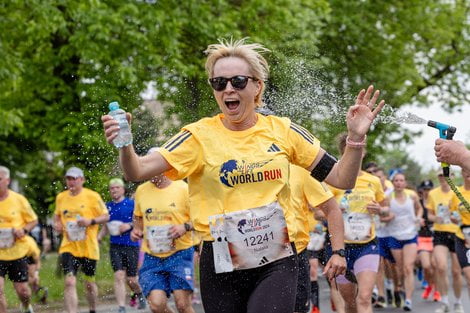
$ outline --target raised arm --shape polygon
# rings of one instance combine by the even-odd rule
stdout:
[[[365,146],[366,146],[366,135],[372,123],[382,109],[385,103],[383,99],[376,107],[376,102],[380,94],[380,90],[374,91],[374,86],[369,86],[367,90],[361,90],[357,96],[355,104],[349,108],[346,119],[348,131],[348,136],[346,142],[346,147],[341,159],[330,168],[325,180],[328,184],[341,189],[350,189],[354,187],[357,176],[360,170]],[[318,167],[323,167],[329,162],[324,150],[321,151],[308,169],[310,171],[318,171]]]
[[[154,152],[145,156],[138,156],[135,151],[132,144],[119,149],[119,156],[120,164],[125,176],[126,180],[133,181],[142,181],[150,179],[172,168],[159,152]],[[108,115],[103,115],[102,119],[105,135],[107,142],[111,143],[116,137],[119,129],[118,122]],[[130,122],[130,114],[127,115]]]

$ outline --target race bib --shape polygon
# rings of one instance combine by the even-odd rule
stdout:
[[[314,251],[318,251],[322,249],[325,241],[325,232],[317,233],[319,232],[310,232],[310,240],[307,246],[307,249],[310,250]]]
[[[451,223],[450,216],[450,212],[449,207],[441,204],[439,204],[437,209],[438,213],[437,215],[442,218],[442,224],[447,224]]]
[[[465,239],[465,246],[468,248],[470,248],[470,226],[463,226],[461,229]]]
[[[171,251],[175,249],[174,241],[169,235],[169,230],[172,225],[165,225],[161,226],[147,226],[147,238],[148,246],[152,253],[166,253]]]
[[[232,272],[234,270],[228,244],[227,237],[225,232],[224,217],[223,215],[209,216],[209,223],[211,235],[214,239],[212,243],[214,264],[216,273]]]
[[[345,240],[352,241],[356,241],[360,242],[365,241],[371,239],[371,230],[372,222],[371,218],[369,214],[362,213],[358,213],[352,212],[354,213],[345,214],[343,215],[345,231]]]
[[[66,224],[66,231],[68,239],[68,240],[73,241],[81,241],[86,239],[86,227],[79,226],[76,221],[68,221]]]
[[[14,239],[13,230],[12,228],[0,228],[0,249],[6,249],[12,247],[14,243]]]
[[[124,223],[121,221],[115,220],[107,223],[107,227],[109,231],[110,235],[115,236],[117,236],[121,234],[120,231],[120,226]]]
[[[265,206],[246,210],[229,213],[225,215],[225,231],[227,236],[228,244],[233,266],[235,270],[256,268],[294,254],[289,238],[286,222],[282,208],[277,201]]]

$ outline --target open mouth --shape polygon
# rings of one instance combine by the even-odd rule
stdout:
[[[224,101],[225,103],[225,104],[229,110],[234,110],[240,105],[240,101],[236,100],[228,100]]]

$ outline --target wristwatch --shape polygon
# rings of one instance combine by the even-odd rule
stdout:
[[[191,227],[192,228],[190,224],[188,223],[184,223],[184,227],[186,232],[191,231]]]
[[[346,254],[345,251],[346,253],[345,249],[340,249],[338,250],[334,250],[333,249],[332,254],[336,254],[342,257],[345,257]]]

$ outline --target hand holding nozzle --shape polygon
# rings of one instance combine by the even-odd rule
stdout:
[[[440,138],[443,139],[452,140],[454,135],[456,131],[456,128],[452,126],[441,123],[434,121],[429,120],[427,124],[429,126],[438,129]],[[442,162],[441,165],[443,169],[443,173],[445,177],[449,177],[449,164],[445,163]]]

